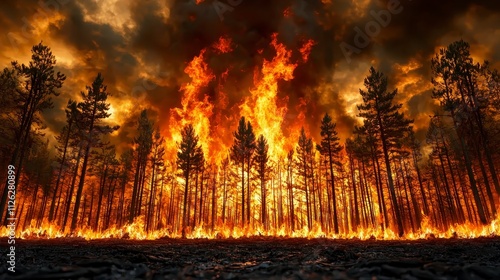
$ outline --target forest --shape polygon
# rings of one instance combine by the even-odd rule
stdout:
[[[53,102],[65,88],[66,75],[56,71],[56,54],[44,43],[33,46],[30,61],[25,64],[14,61],[0,73],[0,178],[2,182],[0,208],[2,223],[8,225],[8,167],[15,167],[15,213],[17,233],[26,236],[79,236],[91,238],[128,236],[143,239],[170,237],[194,238],[198,237],[219,238],[262,235],[300,237],[365,238],[416,238],[429,235],[474,237],[498,234],[500,199],[499,167],[500,159],[500,75],[488,62],[475,62],[470,53],[470,45],[464,41],[457,41],[437,51],[431,61],[432,100],[440,107],[429,119],[427,132],[423,140],[416,136],[413,125],[398,102],[398,89],[389,87],[390,77],[372,67],[364,79],[364,86],[358,90],[363,101],[357,105],[358,124],[352,127],[352,136],[346,139],[339,138],[336,119],[325,111],[319,124],[320,138],[313,137],[305,122],[292,133],[281,133],[285,124],[283,107],[276,102],[279,81],[290,79],[294,69],[287,50],[274,39],[273,44],[277,56],[263,64],[259,79],[230,127],[215,126],[211,103],[202,94],[206,79],[210,79],[203,50],[184,70],[191,80],[179,90],[183,95],[180,107],[172,110],[168,130],[161,129],[146,108],[136,117],[134,141],[129,143],[112,143],[109,136],[122,128],[110,121],[111,111],[105,73],[96,73],[78,98],[63,101],[68,104],[60,114],[66,123],[56,137],[46,134],[43,113],[53,107]],[[231,129],[229,145],[217,138],[217,129]],[[311,45],[303,46],[305,60]],[[0,233],[7,235],[5,226]]]

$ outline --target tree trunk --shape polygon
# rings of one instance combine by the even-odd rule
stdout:
[[[72,178],[71,184],[69,190],[69,194],[67,197],[67,202],[64,217],[62,228],[64,232],[68,220],[69,218],[69,214],[71,207],[71,203],[73,198],[73,194],[79,167],[81,158],[82,150],[82,146],[80,146],[77,155],[76,163],[74,168],[74,172]]]
[[[72,118],[70,118],[70,120],[68,124],[68,132],[65,139],[62,158],[61,159],[61,165],[58,172],[58,175],[54,189],[54,193],[52,198],[50,210],[49,215],[49,222],[53,220],[54,218],[54,214],[55,200],[57,192],[59,188],[59,184],[61,179],[62,172],[66,159],[67,148],[68,146],[71,131],[72,123]]]
[[[183,202],[184,208],[183,206],[182,223],[182,238],[185,238],[186,236],[186,229],[187,221],[186,217],[187,211],[186,213],[187,207],[187,200],[188,192],[190,169],[189,171],[190,162],[188,159],[187,166],[188,166],[186,171],[185,172],[185,179],[184,198]]]
[[[245,160],[243,159],[241,163],[242,163],[241,168],[241,173],[242,179],[241,186],[242,198],[241,213],[242,217],[241,226],[244,227],[245,227],[245,193],[244,184],[245,180],[244,173],[244,164]]]
[[[84,155],[84,159],[79,183],[77,193],[74,210],[73,215],[73,219],[71,225],[71,231],[76,230],[78,213],[80,205],[81,197],[83,190],[89,156],[93,134],[94,125],[96,112],[97,112],[97,98],[94,103],[93,112],[90,119],[90,124],[88,132],[88,136],[87,143]]]
[[[101,212],[102,202],[104,194],[104,190],[105,188],[108,169],[108,167],[106,161],[105,163],[106,159],[103,160],[104,168],[101,183],[99,187],[99,196],[98,201],[97,210],[94,227],[95,230],[99,230],[99,221]]]

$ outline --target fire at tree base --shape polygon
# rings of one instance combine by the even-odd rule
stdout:
[[[238,238],[265,237],[294,238],[306,238],[310,239],[317,238],[340,239],[369,240],[412,240],[442,238],[459,238],[468,239],[484,237],[500,237],[500,215],[488,225],[477,225],[470,223],[453,225],[444,230],[431,226],[425,216],[419,230],[410,232],[401,237],[393,229],[358,228],[357,230],[338,234],[324,231],[319,223],[315,223],[311,229],[306,227],[293,231],[284,226],[277,229],[267,230],[261,225],[256,225],[252,227],[242,228],[237,226],[219,225],[200,225],[193,228],[187,228],[185,237],[189,239],[215,239]],[[44,221],[41,226],[36,227],[36,222],[32,221],[31,226],[19,232],[15,235],[24,239],[45,239],[69,237],[74,238],[81,238],[86,240],[109,239],[155,240],[165,238],[182,238],[181,231],[176,231],[169,227],[160,230],[144,231],[144,217],[140,216],[132,223],[119,228],[112,227],[106,230],[98,232],[90,228],[84,228],[71,232],[61,230],[59,226]],[[7,226],[0,229],[0,236],[8,236],[10,230]]]

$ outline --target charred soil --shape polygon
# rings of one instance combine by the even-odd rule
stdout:
[[[68,238],[56,239],[18,240],[16,248],[16,274],[7,273],[7,266],[2,262],[0,279],[202,279],[374,279],[418,279],[500,279],[500,238],[460,239],[435,239],[407,241],[302,239],[253,237],[240,239],[209,240],[199,239],[195,240],[167,239],[151,241],[141,241],[121,239],[92,240],[74,239]],[[7,244],[6,240],[1,239],[1,244]]]

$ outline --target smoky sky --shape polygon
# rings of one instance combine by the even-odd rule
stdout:
[[[114,120],[122,126],[114,141],[132,142],[135,121],[141,109],[150,109],[149,117],[154,118],[158,127],[168,127],[170,109],[180,106],[182,95],[180,87],[190,79],[183,71],[188,63],[204,49],[210,48],[220,37],[231,38],[233,50],[226,54],[207,53],[206,61],[216,78],[203,91],[215,105],[220,101],[218,91],[223,90],[227,100],[217,109],[230,120],[234,119],[235,109],[254,85],[254,72],[260,68],[264,60],[271,60],[276,53],[270,46],[273,33],[292,53],[292,62],[297,64],[292,81],[280,81],[278,99],[286,103],[291,119],[301,111],[307,116],[304,125],[314,137],[319,137],[319,123],[324,113],[332,114],[343,138],[348,137],[357,123],[355,105],[360,100],[358,91],[371,65],[387,74],[391,90],[398,86],[398,100],[409,117],[415,119],[415,125],[421,136],[428,121],[427,116],[437,107],[431,98],[430,71],[430,59],[439,47],[443,47],[456,40],[464,39],[471,44],[471,52],[477,60],[490,60],[495,68],[499,68],[500,44],[500,1],[438,1],[406,0],[396,1],[403,11],[392,15],[388,23],[362,49],[355,44],[356,29],[364,30],[368,23],[375,21],[373,15],[395,4],[394,0],[375,0],[355,1],[347,0],[219,1],[205,0],[198,4],[193,1],[159,0],[137,1],[56,0],[34,1],[0,1],[1,54],[0,61],[5,68],[13,60],[28,63],[30,46],[42,41],[51,47],[58,61],[58,70],[69,76],[59,96],[54,101],[54,108],[44,113],[44,118],[50,132],[57,134],[64,122],[64,108],[69,98],[76,98],[100,71],[104,76],[117,116]],[[315,41],[308,62],[300,62],[300,47],[310,38]],[[342,42],[360,49],[347,59],[341,48]],[[216,7],[231,8],[222,13]]]

